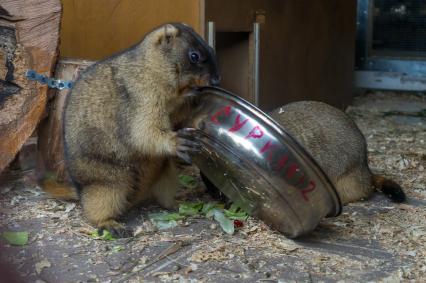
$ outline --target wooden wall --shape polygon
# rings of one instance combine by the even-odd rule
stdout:
[[[250,31],[257,12],[264,15],[264,22],[261,26],[260,99],[259,104],[262,109],[269,110],[292,101],[303,100],[320,100],[342,108],[350,103],[352,96],[356,19],[356,0],[281,0],[206,0],[206,21],[216,21],[217,31]]]
[[[141,40],[144,34],[154,27],[166,22],[184,22],[192,26],[199,32],[203,32],[203,1],[199,0],[88,0],[62,0],[63,6],[63,15],[61,29],[60,56],[66,57],[96,60],[101,59],[130,46]]]
[[[238,53],[250,51],[253,39],[250,34],[257,14],[262,14],[261,37],[260,88],[259,106],[266,111],[289,102],[299,100],[320,100],[342,108],[350,103],[352,96],[356,20],[356,0],[169,0],[63,0],[63,14],[60,51],[62,57],[80,58],[90,60],[98,60],[130,46],[139,41],[146,32],[162,23],[172,21],[185,22],[193,26],[200,34],[204,34],[204,26],[207,21],[215,21],[217,32],[225,32],[222,36],[231,38],[230,42],[221,41],[218,52],[222,72],[229,75],[223,79],[223,87],[231,89],[241,96],[253,101],[250,72],[251,55],[246,56]],[[245,33],[247,38],[237,43],[229,32]],[[235,62],[246,58],[250,58],[248,62]]]

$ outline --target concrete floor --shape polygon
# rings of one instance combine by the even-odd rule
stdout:
[[[2,181],[0,192],[0,231],[28,231],[30,236],[28,245],[22,246],[11,246],[1,239],[2,249],[0,257],[16,270],[23,282],[151,282],[155,281],[228,282],[390,282],[410,281],[421,282],[426,278],[426,108],[426,95],[384,93],[379,92],[360,96],[347,111],[355,120],[367,138],[370,163],[373,171],[382,173],[400,183],[409,197],[408,202],[400,205],[392,203],[380,194],[374,195],[371,199],[346,206],[341,216],[323,220],[314,233],[296,241],[290,240],[271,230],[259,220],[250,219],[232,236],[223,233],[213,221],[203,218],[189,218],[170,230],[154,231],[147,220],[147,212],[161,209],[154,207],[134,209],[122,220],[135,229],[140,227],[144,232],[132,238],[109,241],[95,240],[87,234],[94,230],[83,218],[79,204],[61,202],[48,198],[31,180],[31,173],[18,174],[8,181]],[[206,197],[201,186],[189,194],[192,199]]]

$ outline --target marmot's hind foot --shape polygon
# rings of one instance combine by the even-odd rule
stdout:
[[[116,238],[128,238],[133,236],[133,230],[129,228],[127,228],[122,224],[121,224],[114,220],[108,220],[102,222],[98,224],[98,233],[100,236],[103,235],[104,230],[106,230],[111,233],[112,236]]]

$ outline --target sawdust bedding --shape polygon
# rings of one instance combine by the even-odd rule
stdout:
[[[175,228],[158,231],[147,218],[147,211],[161,210],[157,207],[141,208],[130,212],[124,220],[137,231],[134,238],[106,241],[93,238],[92,233],[94,229],[84,220],[79,203],[63,203],[46,197],[31,179],[31,173],[21,174],[12,181],[2,184],[0,199],[0,231],[29,231],[29,242],[23,246],[12,246],[0,239],[4,247],[0,256],[5,261],[13,265],[19,275],[29,282],[100,282],[183,281],[204,282],[211,281],[228,282],[232,281],[303,282],[394,282],[407,281],[422,282],[426,276],[426,120],[425,116],[426,100],[425,95],[384,93],[377,92],[358,97],[347,111],[359,126],[367,139],[370,163],[373,171],[385,174],[402,184],[410,200],[405,204],[393,204],[378,194],[369,200],[348,205],[341,216],[324,220],[313,234],[296,241],[290,240],[271,230],[260,221],[250,218],[232,235],[226,235],[214,221],[198,217],[181,220]],[[183,198],[208,200],[200,183],[197,188],[183,193]],[[186,169],[186,173],[196,175],[194,169]]]

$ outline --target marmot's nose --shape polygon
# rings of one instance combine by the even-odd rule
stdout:
[[[212,76],[210,79],[210,85],[213,86],[219,86],[221,80],[220,76]]]

